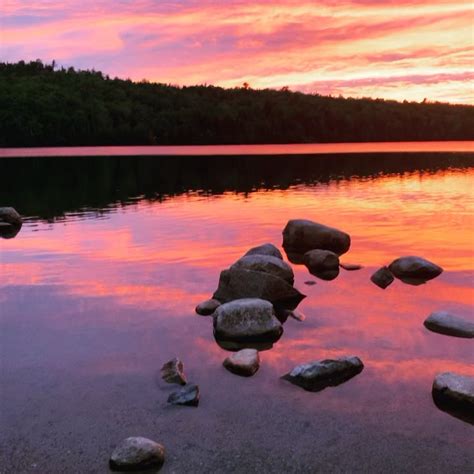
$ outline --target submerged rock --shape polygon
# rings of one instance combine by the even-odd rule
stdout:
[[[170,394],[168,398],[168,403],[176,405],[194,406],[198,406],[200,397],[199,387],[194,384],[188,384],[183,387],[177,391]]]
[[[393,275],[403,281],[407,279],[409,283],[416,283],[416,280],[427,281],[432,279],[438,276],[442,273],[443,269],[437,265],[421,257],[413,256],[409,256],[405,257],[402,257],[395,260],[388,266]]]
[[[363,266],[359,264],[344,263],[340,263],[340,267],[347,271],[354,271],[359,270],[363,268]]]
[[[337,359],[327,359],[319,361],[315,361],[296,366],[292,371],[282,377],[284,379],[309,391],[319,391],[329,386],[336,386],[348,380],[358,374],[363,370],[363,362],[357,357],[351,356]]]
[[[258,271],[243,269],[234,267],[221,272],[218,288],[212,297],[224,303],[243,298],[257,298],[269,301],[277,307],[293,309],[306,297],[286,281],[269,273]]]
[[[334,228],[329,227],[309,220],[299,219],[289,220],[283,231],[283,246],[287,252],[294,253],[304,253],[310,250],[317,249],[329,250],[339,255],[347,252],[350,247],[350,236],[346,233]]]
[[[247,299],[240,299],[221,305],[216,311],[214,315],[214,329],[216,338],[239,341],[253,340],[258,341],[275,341],[279,339],[283,331],[283,328],[280,322],[275,316],[274,309],[271,303],[261,299],[249,298]]]
[[[317,282],[313,280],[307,280],[309,281],[305,281],[304,284],[309,286],[313,286],[317,284]]]
[[[438,408],[474,425],[474,377],[461,375],[450,372],[445,372],[436,376],[433,383],[432,392],[433,399]]]
[[[259,368],[260,364],[260,360],[258,351],[254,349],[250,348],[246,348],[239,351],[231,355],[224,360],[223,364],[226,369],[235,374],[243,376],[251,376],[255,374]]]
[[[221,304],[218,300],[214,299],[209,299],[205,301],[204,301],[197,305],[195,309],[196,313],[203,316],[207,316],[212,315],[215,311]]]
[[[165,458],[165,450],[162,445],[144,437],[129,437],[121,442],[113,451],[109,461],[109,465],[112,470],[121,471],[129,471],[153,468],[159,468],[163,465]]]
[[[279,249],[274,245],[270,243],[266,243],[256,247],[251,248],[244,256],[255,255],[265,255],[272,256],[278,258],[282,260],[284,258],[283,257]]]
[[[373,283],[383,289],[387,288],[394,280],[394,277],[390,271],[386,266],[384,266],[376,271],[370,278]]]
[[[19,213],[12,207],[0,207],[0,221],[11,224],[17,227],[22,225],[23,222],[21,217]]]
[[[430,314],[430,315],[424,322],[425,327],[434,332],[447,335],[466,338],[474,338],[474,323],[461,318],[444,311],[438,311]]]
[[[294,283],[294,274],[292,268],[285,262],[281,259],[270,255],[247,255],[236,261],[229,269],[244,269],[263,272],[273,275],[282,279],[291,285]]]
[[[182,362],[179,358],[174,358],[163,365],[161,369],[161,373],[162,379],[169,383],[174,383],[182,385],[186,385],[186,378],[184,374],[184,367]]]
[[[331,251],[315,249],[307,252],[304,255],[304,263],[310,273],[323,279],[331,280],[339,275],[339,259],[338,255]]]

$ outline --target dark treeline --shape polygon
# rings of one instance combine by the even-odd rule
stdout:
[[[22,61],[15,64],[0,63],[0,146],[125,145],[184,144],[287,143],[367,141],[438,140],[474,140],[474,107],[439,103],[400,102],[381,100],[325,97],[315,94],[311,95],[285,90],[253,90],[248,87],[229,89],[210,86],[177,87],[163,84],[114,79],[95,71],[77,71],[44,64],[40,60],[28,63]]]

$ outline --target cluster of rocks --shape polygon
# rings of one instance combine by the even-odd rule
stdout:
[[[0,237],[7,239],[15,237],[21,229],[23,221],[21,215],[12,207],[0,207]]]
[[[188,383],[184,371],[184,364],[180,359],[174,358],[163,365],[161,369],[161,375],[163,380],[168,383],[172,383],[182,385],[182,388],[170,394],[168,398],[168,403],[176,405],[193,406],[197,407],[199,405],[200,395],[199,387],[192,383]]]

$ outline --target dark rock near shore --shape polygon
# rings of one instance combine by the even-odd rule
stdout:
[[[293,309],[306,297],[286,281],[269,273],[251,270],[235,268],[235,267],[221,272],[218,288],[212,297],[224,303],[239,299],[248,298],[257,298],[269,301],[276,307],[280,307],[289,309]]]
[[[292,371],[281,378],[301,387],[308,391],[317,392],[329,386],[336,386],[348,380],[361,372],[364,366],[361,360],[358,357],[353,356],[349,357],[344,357],[337,359],[327,359],[319,361],[315,361],[296,366]]]
[[[259,341],[275,341],[279,339],[283,331],[282,325],[275,315],[274,309],[271,303],[262,299],[252,298],[240,299],[221,305],[216,311],[214,315],[214,330],[217,338],[225,340],[244,341],[250,340]]]
[[[272,256],[278,258],[282,260],[284,258],[283,257],[279,249],[274,245],[270,243],[266,243],[256,247],[254,247],[247,251],[245,255],[243,256],[256,255],[265,255]]]
[[[384,266],[376,271],[370,278],[373,283],[379,287],[383,289],[387,288],[394,280],[394,277],[390,271],[386,266]]]
[[[146,438],[140,437],[129,437],[121,442],[113,451],[109,461],[109,465],[112,470],[119,471],[135,471],[155,468],[159,468],[163,465],[165,458],[165,450],[162,445]]]
[[[224,360],[223,364],[226,369],[233,373],[237,375],[246,376],[251,376],[255,374],[259,368],[260,364],[260,360],[259,355],[257,350],[250,348],[245,348],[231,355]]]
[[[218,300],[214,299],[209,299],[207,300],[202,302],[196,306],[195,310],[197,314],[204,316],[208,316],[212,315],[215,311],[221,304]]]
[[[163,379],[168,383],[174,383],[182,385],[186,385],[186,378],[184,374],[184,367],[182,361],[177,358],[174,358],[163,365],[161,369],[161,375]]]
[[[168,402],[175,405],[194,406],[198,406],[200,398],[200,392],[198,386],[190,383],[186,385],[177,391],[170,394],[168,398]]]
[[[294,274],[292,268],[280,258],[268,255],[247,255],[236,261],[229,269],[243,269],[268,273],[284,280],[289,284],[293,286],[294,280]]]
[[[343,263],[341,261],[340,266],[340,267],[347,271],[354,271],[359,270],[363,268],[363,266],[359,264]]]
[[[315,249],[329,250],[339,255],[347,252],[350,247],[350,236],[346,233],[334,228],[329,227],[309,220],[299,219],[289,220],[283,231],[283,246],[287,252],[304,254],[307,251]]]
[[[461,318],[444,311],[438,311],[430,314],[430,315],[424,322],[425,327],[434,332],[446,335],[465,338],[474,338],[474,323]]]
[[[416,280],[423,282],[430,280],[438,276],[442,273],[443,269],[437,265],[421,257],[413,256],[409,256],[405,257],[402,257],[395,260],[388,266],[393,275],[403,281],[407,280],[407,283],[416,283]]]
[[[339,259],[338,255],[331,251],[315,249],[307,252],[304,255],[304,263],[311,274],[326,280],[331,280],[337,277],[339,273]]]
[[[20,214],[12,207],[0,207],[0,220],[1,222],[5,222],[13,225],[17,227],[22,225],[23,222]]]

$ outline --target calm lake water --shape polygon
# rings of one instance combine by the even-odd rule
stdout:
[[[472,319],[474,262],[474,154],[386,154],[285,157],[124,157],[9,159],[1,160],[0,205],[11,205],[28,218],[16,238],[0,240],[1,453],[0,473],[106,473],[110,451],[124,437],[141,435],[162,442],[168,450],[162,473],[259,472],[473,472],[471,425],[436,408],[430,395],[434,375],[447,370],[474,376],[472,341],[435,334],[425,329],[422,321],[434,310],[444,309]],[[351,250],[340,261],[365,265],[361,271],[343,272],[331,283],[314,278],[301,266],[294,266],[297,287],[308,296],[298,307],[306,316],[306,321],[287,320],[282,337],[271,350],[261,352],[261,370],[250,379],[233,376],[221,366],[228,353],[214,342],[211,318],[196,316],[194,306],[214,292],[220,273],[251,247],[269,241],[281,247],[282,229],[291,218],[306,218],[343,229],[352,236]],[[366,363],[362,373],[344,384],[316,393],[307,392],[278,378],[300,362],[356,354]],[[384,291],[369,282],[372,272],[401,255],[421,255],[444,267],[444,274],[422,286],[412,286],[396,281]],[[160,382],[159,367],[175,355],[183,359],[188,378],[202,388],[199,408],[167,406],[166,400],[173,387]]]

